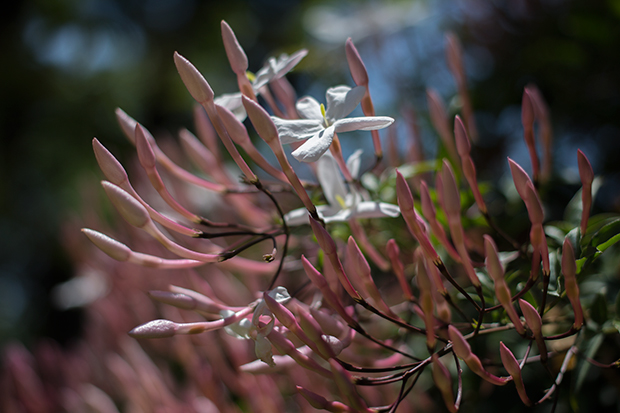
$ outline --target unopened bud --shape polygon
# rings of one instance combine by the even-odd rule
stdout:
[[[367,86],[369,81],[367,71],[365,66],[360,56],[358,51],[349,37],[346,42],[345,49],[347,59],[350,71],[353,79],[356,85],[361,86]]]
[[[128,223],[138,228],[141,228],[148,224],[151,220],[148,212],[142,204],[121,188],[107,181],[102,181],[102,185],[109,198],[119,212]]]
[[[175,51],[174,58],[175,64],[183,82],[194,99],[201,104],[208,101],[212,101],[214,98],[214,93],[210,86],[199,71],[186,59]]]
[[[243,49],[239,43],[233,31],[227,23],[223,19],[221,22],[221,29],[223,42],[229,62],[234,73],[244,75],[248,68],[248,59]]]
[[[521,369],[518,362],[512,352],[500,341],[500,356],[505,369],[512,377],[516,387],[519,395],[521,399],[526,406],[532,406],[532,403],[528,397],[526,393],[521,373]]]
[[[268,145],[277,144],[279,141],[277,128],[264,108],[254,101],[244,96],[242,96],[243,105],[257,133]]]
[[[117,159],[94,137],[92,141],[93,150],[99,166],[107,179],[115,185],[120,185],[129,179],[128,178],[126,171]]]
[[[146,338],[150,339],[155,338],[167,338],[175,335],[177,327],[176,323],[169,320],[161,319],[154,320],[134,328],[128,333],[131,337],[138,338]]]
[[[84,227],[81,231],[101,250],[112,258],[118,261],[127,261],[133,252],[124,244],[119,242],[104,234]]]

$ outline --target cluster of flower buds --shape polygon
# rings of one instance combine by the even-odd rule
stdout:
[[[355,87],[338,86],[327,89],[324,105],[308,95],[298,100],[285,76],[306,54],[305,50],[271,59],[257,74],[248,73],[248,59],[229,25],[222,21],[222,38],[240,92],[218,96],[194,64],[176,52],[173,58],[183,83],[199,105],[195,111],[197,137],[187,130],[180,131],[181,146],[204,175],[195,175],[169,158],[143,126],[118,109],[119,125],[136,148],[140,164],[166,211],[177,215],[178,221],[159,211],[134,190],[123,167],[98,140],[92,140],[96,158],[107,180],[101,185],[117,210],[128,223],[157,240],[173,257],[142,253],[93,229],[82,229],[86,237],[115,260],[161,269],[202,268],[205,280],[219,272],[230,279],[230,291],[238,278],[252,292],[242,303],[233,295],[203,287],[200,291],[177,286],[149,293],[152,299],[200,317],[202,321],[177,322],[162,318],[137,326],[128,334],[139,339],[223,332],[249,345],[254,358],[234,365],[239,374],[287,373],[308,406],[333,412],[391,412],[412,407],[411,394],[419,378],[431,374],[446,407],[453,412],[459,410],[463,393],[462,366],[497,387],[514,382],[519,398],[528,406],[533,404],[526,394],[521,370],[538,359],[544,366],[555,353],[548,351],[548,340],[574,336],[585,322],[579,298],[575,251],[567,236],[561,252],[561,275],[553,268],[545,228],[544,206],[538,188],[550,166],[545,155],[542,173],[536,150],[536,120],[544,148],[550,140],[549,114],[538,90],[529,85],[523,94],[522,117],[525,140],[531,156],[533,179],[513,159],[508,161],[517,192],[524,203],[532,226],[524,243],[504,233],[487,208],[471,154],[478,135],[468,94],[461,47],[454,34],[447,37],[447,57],[463,106],[452,127],[438,93],[428,90],[429,113],[449,157],[436,162],[434,189],[429,183],[430,173],[410,174],[406,165],[379,175],[383,153],[378,131],[391,125],[395,119],[375,114],[365,65],[351,39],[346,42],[346,55]],[[372,169],[377,185],[392,186],[392,191],[378,191],[364,184],[359,150],[345,162],[338,135],[350,131],[371,131],[377,167]],[[563,308],[575,316],[565,333],[544,335],[563,327],[562,322],[546,322],[550,279],[556,284],[561,276],[565,287]],[[227,208],[203,206],[193,212],[170,182],[201,187]],[[593,170],[581,150],[578,157],[583,187],[581,234],[585,234],[592,200]],[[484,236],[468,233],[469,222],[464,221],[462,193],[471,190],[474,211],[485,221]],[[479,353],[481,337],[497,333],[505,342],[529,341],[516,356],[503,342],[491,352]],[[220,141],[242,174],[241,184],[235,182],[220,156]],[[267,144],[279,164],[271,166],[249,138],[256,133]],[[309,163],[319,185],[298,178],[297,161]],[[557,379],[540,401],[547,400],[556,389]],[[361,104],[364,116],[348,117]],[[535,340],[539,356],[528,356]],[[313,379],[298,380],[300,369]],[[243,122],[247,116],[254,129],[249,131]],[[282,145],[292,146],[292,161]],[[511,251],[500,252],[497,245],[506,245]],[[576,352],[572,346],[566,359]]]

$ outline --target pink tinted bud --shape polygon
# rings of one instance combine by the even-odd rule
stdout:
[[[471,348],[469,344],[465,339],[458,329],[452,325],[449,325],[448,328],[449,339],[453,344],[453,349],[456,355],[461,359],[465,360],[473,355]]]
[[[337,247],[334,241],[325,228],[317,221],[311,218],[310,220],[311,227],[319,245],[326,255],[337,254]]]
[[[471,144],[467,135],[465,127],[460,117],[457,114],[455,117],[454,131],[457,150],[460,156],[463,157],[469,156],[471,149]]]
[[[525,197],[524,201],[526,205],[530,219],[533,224],[542,224],[544,220],[544,213],[542,205],[537,193],[531,181],[526,183],[525,193]]]
[[[122,131],[132,144],[135,144],[135,132],[136,120],[131,117],[125,112],[122,109],[118,108],[115,111],[116,117],[118,122],[121,127]]]
[[[323,331],[327,334],[331,336],[341,336],[345,329],[344,325],[331,315],[321,310],[310,307],[310,314],[312,315],[313,319],[317,321]]]
[[[353,410],[357,412],[367,412],[367,405],[357,392],[356,388],[353,383],[351,375],[334,359],[330,359],[329,362],[331,370],[333,374],[333,378],[342,396],[348,399]]]
[[[163,319],[157,319],[159,320],[154,320],[134,328],[128,333],[131,337],[138,338],[146,338],[150,339],[155,338],[167,338],[175,335],[177,328],[177,324],[171,321]]]
[[[102,181],[103,188],[113,204],[126,221],[130,224],[138,228],[141,228],[148,224],[151,220],[147,211],[144,206],[128,193],[119,187],[107,181]]]
[[[335,352],[331,345],[326,342],[323,338],[324,335],[319,324],[310,314],[305,311],[299,311],[299,325],[308,338],[316,345],[322,357],[326,358],[332,358],[337,356],[335,355],[341,351]]]
[[[275,299],[268,295],[267,290],[263,294],[263,299],[269,309],[282,324],[290,330],[294,330],[293,326],[297,324],[295,317],[290,310],[289,310],[280,303],[278,303]]]
[[[247,131],[244,125],[237,118],[231,111],[224,107],[216,105],[217,113],[229,134],[232,140],[239,145],[243,145],[250,141]]]
[[[296,386],[297,391],[307,400],[310,405],[316,409],[320,409],[335,413],[347,413],[352,411],[349,407],[339,402],[330,402],[323,397],[299,386]]]
[[[448,65],[450,70],[457,79],[459,83],[464,81],[463,77],[464,75],[463,70],[462,51],[462,47],[459,40],[454,33],[449,33],[445,35],[446,41],[446,53]]]
[[[232,70],[237,74],[244,75],[248,68],[248,59],[243,49],[239,43],[233,31],[227,23],[223,19],[221,22],[221,29],[223,42],[229,62],[230,62]]]
[[[165,304],[171,305],[175,307],[187,310],[192,310],[196,308],[196,301],[191,297],[181,293],[177,293],[166,291],[161,291],[155,290],[148,292],[149,296],[154,299]]]
[[[431,356],[432,362],[432,372],[433,380],[440,391],[444,400],[446,406],[450,412],[454,413],[458,410],[454,403],[454,396],[452,386],[452,381],[450,373],[446,367],[440,362],[439,357],[436,352]]]
[[[460,216],[461,207],[460,202],[460,194],[452,168],[446,159],[444,158],[442,172],[442,192],[444,203],[445,211],[448,216],[454,216],[452,217]]]
[[[347,59],[350,71],[353,79],[356,85],[361,86],[367,86],[369,81],[367,71],[365,66],[360,56],[358,51],[349,37],[346,42],[345,49]]]
[[[485,252],[486,257],[485,264],[489,273],[494,281],[504,281],[504,270],[499,259],[496,244],[490,236],[485,234],[483,237],[484,238]]]
[[[214,93],[210,86],[199,71],[186,59],[175,51],[174,56],[175,64],[183,82],[194,99],[201,104],[208,101],[212,101],[214,98]]]
[[[84,227],[81,231],[101,250],[112,258],[118,261],[126,261],[131,257],[132,252],[126,245],[119,242],[104,234]]]
[[[255,129],[259,135],[268,145],[277,144],[279,143],[277,128],[264,108],[254,101],[244,96],[242,96],[243,105]]]
[[[135,130],[135,139],[136,147],[140,163],[147,171],[155,168],[156,164],[156,157],[154,152],[148,140],[143,127],[139,124],[137,124]]]
[[[529,89],[525,88],[523,93],[522,100],[522,114],[521,118],[524,129],[529,130],[533,128],[534,119],[535,119],[533,103],[528,90]]]
[[[410,211],[414,209],[414,202],[412,194],[410,189],[405,179],[401,173],[396,169],[396,189],[399,207],[403,210]]]
[[[521,310],[529,328],[535,336],[540,335],[542,331],[542,321],[540,316],[537,310],[528,302],[522,299],[519,299],[519,303]]]
[[[512,159],[508,158],[509,164],[515,185],[520,197],[525,201],[527,194],[527,189],[526,191],[527,184],[532,182],[530,178],[523,168],[515,162]]]
[[[505,369],[512,377],[516,387],[519,395],[521,399],[526,406],[532,406],[532,402],[528,397],[526,393],[522,378],[520,365],[511,351],[500,341],[500,353],[501,359]]]
[[[390,239],[387,243],[386,248],[387,253],[391,263],[392,270],[396,276],[398,280],[400,286],[406,299],[412,301],[414,297],[410,286],[408,281],[405,276],[404,267],[402,262],[399,257],[400,253],[399,247],[394,239]]]
[[[95,138],[93,138],[92,143],[94,153],[100,168],[104,174],[107,180],[116,185],[120,185],[129,179],[125,170],[117,159]]]
[[[580,177],[583,185],[591,185],[594,178],[593,170],[591,164],[586,156],[582,151],[578,149],[578,165]]]

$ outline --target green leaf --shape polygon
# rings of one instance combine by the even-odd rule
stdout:
[[[606,298],[603,294],[597,294],[591,306],[590,311],[590,316],[597,324],[602,325],[608,320],[608,314]]]
[[[587,341],[585,345],[583,346],[587,348],[586,355],[587,357],[592,358],[594,357],[603,341],[604,337],[603,333],[599,333],[594,336],[591,340]],[[589,370],[592,365],[588,361],[584,360],[581,364],[581,367],[578,373],[577,378],[576,387],[575,391],[578,392],[583,384]]]

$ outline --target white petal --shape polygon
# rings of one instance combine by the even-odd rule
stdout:
[[[283,119],[273,116],[271,117],[276,127],[282,144],[289,144],[293,142],[302,141],[311,138],[311,137],[324,129],[321,120],[305,119],[293,120]]]
[[[214,99],[215,104],[224,107],[232,112],[239,121],[243,122],[247,116],[246,112],[243,106],[242,101],[241,93],[235,93],[231,94],[224,94]]]
[[[394,121],[394,119],[390,117],[380,116],[374,117],[362,117],[346,118],[338,120],[333,124],[337,133],[358,130],[372,130],[381,129],[391,125]]]
[[[361,165],[361,156],[364,150],[360,149],[357,149],[354,153],[350,155],[346,162],[347,167],[350,173],[354,179],[358,179]]]
[[[302,225],[310,223],[308,219],[309,214],[306,208],[300,208],[291,211],[284,215],[284,219],[288,226],[297,226]]]
[[[349,86],[338,86],[327,90],[326,97],[326,116],[329,122],[333,123],[337,120],[345,117],[351,113],[358,105],[361,101],[365,93],[366,88],[363,86],[357,86],[351,89]]]
[[[320,105],[315,99],[309,96],[305,96],[297,101],[296,106],[297,111],[300,117],[306,119],[314,119],[323,121],[323,116],[321,112]]]
[[[302,49],[290,55],[284,54],[284,53],[280,55],[275,64],[274,71],[275,73],[274,78],[279,78],[283,76],[291,70],[307,55],[308,51],[306,49]]]
[[[356,205],[353,212],[353,216],[357,218],[368,218],[397,217],[400,215],[400,210],[398,206],[392,204],[380,202],[361,202]]]
[[[315,162],[325,153],[330,146],[332,142],[334,134],[334,127],[332,126],[319,132],[314,135],[292,153],[293,157],[302,162]]]
[[[349,208],[345,209],[343,209],[334,214],[330,216],[323,217],[323,219],[325,223],[339,222],[345,222],[349,220],[352,216],[352,212],[354,212]]]
[[[255,353],[258,358],[273,368],[275,365],[273,358],[272,347],[271,343],[268,340],[263,334],[258,334],[255,340]]]
[[[333,156],[327,151],[317,162],[317,177],[328,203],[333,206],[339,206],[338,196],[343,201],[347,198],[347,192],[344,181],[339,168]]]

